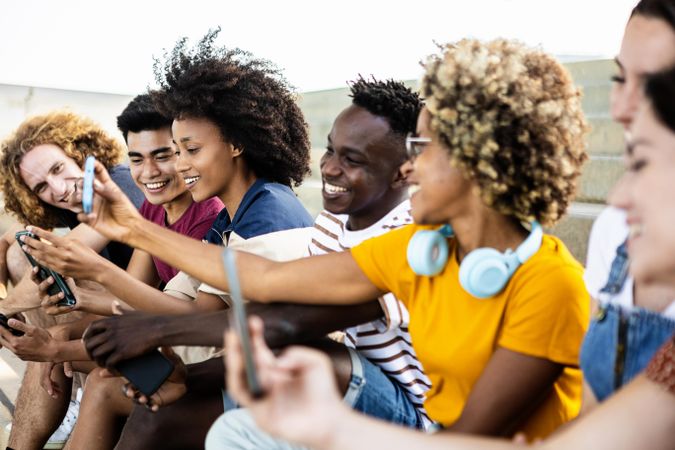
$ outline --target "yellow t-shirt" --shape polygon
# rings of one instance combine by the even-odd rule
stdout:
[[[416,231],[430,228],[411,225],[369,240],[351,249],[354,259],[373,284],[384,291],[390,291],[406,305],[410,314],[409,329],[417,355],[432,383],[425,402],[426,411],[432,419],[446,426],[453,424],[460,415],[471,391],[497,346],[527,355],[547,359],[567,366],[556,382],[551,393],[519,429],[532,438],[547,436],[559,426],[577,415],[581,405],[581,373],[578,367],[579,351],[589,318],[589,298],[582,279],[583,269],[559,239],[545,234],[540,250],[517,270],[502,292],[489,299],[478,299],[465,292],[459,282],[459,266],[456,259],[454,239],[449,239],[450,253],[449,261],[441,273],[433,277],[417,276],[408,266],[406,256],[407,243]]]

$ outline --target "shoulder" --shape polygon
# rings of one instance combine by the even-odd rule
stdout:
[[[145,199],[143,194],[133,181],[128,165],[124,164],[118,164],[108,169],[111,178],[117,185],[127,196],[138,209],[140,207]]]
[[[311,227],[313,223],[312,218],[290,188],[278,183],[262,182],[247,193],[236,213],[233,223],[233,230],[240,236],[245,239],[263,234],[297,228]]]

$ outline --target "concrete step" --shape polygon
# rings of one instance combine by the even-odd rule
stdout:
[[[622,157],[615,155],[595,155],[591,154],[583,169],[580,182],[580,188],[577,197],[578,201],[594,203],[604,203],[608,195],[612,188],[624,172],[624,166]]]
[[[591,130],[588,136],[588,151],[590,154],[611,155],[622,155],[625,150],[624,132],[622,126],[613,121],[608,115],[603,115],[598,117],[590,116],[589,121],[591,126]]]
[[[585,264],[588,239],[593,222],[597,216],[606,206],[602,204],[582,203],[578,202],[571,205],[566,216],[554,227],[548,231],[561,239],[579,262]]]

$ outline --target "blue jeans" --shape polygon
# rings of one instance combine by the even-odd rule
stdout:
[[[353,349],[348,348],[352,364],[352,372],[349,386],[343,400],[354,409],[373,417],[393,423],[413,428],[424,429],[424,420],[400,386],[381,371],[381,369]],[[238,449],[297,450],[304,448],[274,438],[259,430],[246,409],[226,409],[231,405],[225,404],[226,412],[215,421],[207,436],[206,443],[206,450]]]
[[[675,332],[675,321],[652,311],[637,307],[629,311],[611,303],[602,305],[598,313],[591,323],[582,345],[580,363],[584,377],[592,389],[598,401],[603,401],[645,369],[649,361],[656,352]]]

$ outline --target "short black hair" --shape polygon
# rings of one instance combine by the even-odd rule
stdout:
[[[128,133],[131,132],[135,133],[147,130],[158,130],[167,127],[171,128],[172,122],[171,117],[160,114],[154,104],[150,95],[146,93],[138,95],[131,101],[117,118],[117,127],[122,132],[125,142],[127,141]]]
[[[205,118],[217,125],[223,138],[242,151],[242,156],[248,167],[259,177],[289,186],[298,185],[309,172],[310,146],[306,123],[291,88],[274,65],[266,60],[255,58],[249,53],[237,48],[231,49],[216,46],[215,39],[220,30],[219,28],[206,34],[193,49],[186,48],[186,37],[179,40],[171,53],[165,54],[163,62],[156,60],[154,67],[156,80],[161,89],[151,94],[160,112],[175,119],[192,118]]]
[[[405,136],[408,132],[415,132],[418,116],[423,106],[423,102],[418,94],[401,82],[392,80],[379,81],[372,77],[368,80],[359,75],[358,79],[349,83],[353,104],[365,109],[374,115],[384,117],[388,122],[392,131]]]
[[[641,0],[634,8],[631,13],[631,18],[637,15],[652,18],[664,20],[675,32],[675,3],[671,0]]]
[[[647,76],[645,84],[645,95],[651,102],[653,111],[659,120],[671,130],[675,134],[675,105],[672,100],[675,96],[675,68],[671,68],[655,74]]]

